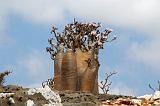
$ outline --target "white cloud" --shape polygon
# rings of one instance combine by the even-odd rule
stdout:
[[[131,96],[135,96],[134,90],[130,88],[124,84],[120,83],[117,83],[115,86],[110,88],[109,94],[122,95]]]
[[[3,44],[9,44],[7,43],[12,42],[12,39],[8,36],[7,35],[5,31],[6,31],[7,25],[7,21],[10,10],[11,5],[9,4],[11,4],[10,1],[11,0],[7,0],[3,1],[5,0],[0,0],[0,47],[3,46],[5,45]]]
[[[152,68],[154,70],[152,70],[153,72],[156,68],[156,70],[160,70],[160,65],[159,67],[160,59],[160,43],[159,41],[160,39],[153,39],[155,40],[148,41],[141,44],[134,43],[130,46],[132,47],[130,48],[128,53],[132,59],[141,63],[143,63],[148,66]],[[131,55],[132,53],[132,57]]]
[[[50,61],[47,61],[46,57],[37,50],[32,50],[31,53],[23,57],[20,58],[22,59],[18,59],[17,66],[15,67],[18,67],[17,70],[24,69],[21,71],[25,71],[25,72],[30,78],[37,79],[41,78],[41,80],[45,80],[43,79],[47,80],[47,78],[49,78],[52,65],[52,64],[48,62]]]
[[[79,1],[71,0],[67,0],[69,1],[63,0],[22,0],[15,0],[11,1],[7,0],[3,1],[1,0],[0,9],[0,31],[4,29],[5,29],[6,23],[6,19],[8,15],[8,13],[16,14],[22,17],[30,22],[41,23],[41,24],[56,23],[66,20],[66,16],[69,17],[68,14],[75,17],[80,17],[84,19],[85,20],[90,20],[88,21],[94,20],[101,21],[104,23],[112,24],[112,25],[120,27],[132,28],[145,34],[146,41],[151,40],[151,42],[143,42],[143,41],[139,43],[131,42],[133,41],[128,39],[128,40],[125,45],[131,45],[130,47],[125,49],[129,49],[129,56],[133,58],[133,60],[140,61],[147,65],[149,61],[152,61],[151,66],[155,67],[158,65],[155,63],[159,62],[159,52],[158,47],[160,39],[159,32],[160,34],[160,20],[159,22],[160,16],[160,0],[77,0]],[[3,41],[5,37],[1,35],[0,34],[0,39],[1,43]],[[154,53],[154,56],[149,55]],[[139,37],[134,36],[137,38]],[[145,53],[145,55],[142,54]]]
[[[9,9],[9,4],[8,0],[2,1],[4,0],[0,0],[1,4],[0,2],[0,32],[2,32],[5,28],[5,24],[8,13]]]
[[[13,8],[13,12],[32,22],[47,24],[52,22],[56,22],[61,21],[64,19],[65,14],[64,12],[65,10],[63,5],[66,5],[64,4],[61,5],[61,0],[57,1],[53,0],[22,0],[24,1],[20,0],[14,0],[13,5],[12,3]]]
[[[91,20],[99,20],[115,26],[127,28],[132,28],[145,34],[140,36],[144,36],[145,40],[141,42],[135,44],[135,42],[134,42],[128,38],[126,44],[127,45],[129,45],[129,47],[125,49],[129,50],[129,54],[128,55],[133,58],[132,59],[136,61],[140,61],[144,64],[160,69],[160,67],[157,65],[160,61],[160,53],[159,49],[160,45],[159,40],[160,42],[160,35],[159,37],[160,29],[159,31],[160,25],[160,19],[159,21],[160,15],[160,1],[158,0],[82,0],[74,2],[73,0],[70,0],[70,4],[69,8],[71,13],[75,16],[80,16],[84,18],[84,17]],[[138,37],[133,35],[130,35],[136,38],[140,38]]]
[[[157,20],[160,18],[160,14],[158,14],[160,10],[160,1],[158,0],[129,0],[131,1],[125,0],[78,0],[80,1],[71,0],[65,1],[67,0],[57,0],[59,1],[53,0],[22,0],[24,1],[19,0],[15,0],[11,2],[10,1],[11,7],[12,7],[10,11],[22,16],[24,18],[30,21],[40,23],[56,22],[64,20],[66,15],[70,14],[77,17],[81,17],[94,20],[98,20],[100,21],[109,23],[118,26],[133,27],[146,32],[152,32],[151,28],[152,29],[159,31],[157,27],[160,26],[160,22]],[[155,27],[153,28],[152,23]]]
[[[89,18],[94,19],[98,19],[98,20],[113,24],[115,25],[126,26],[138,27],[138,29],[145,29],[146,25],[151,28],[153,27],[149,25],[152,23],[154,23],[156,24],[158,20],[158,17],[160,17],[160,14],[158,14],[159,9],[160,10],[159,6],[160,6],[159,2],[160,2],[159,0],[129,0],[131,1],[125,0],[82,0],[74,2],[73,0],[70,0],[70,5],[69,7],[71,12],[75,15]]]
[[[87,17],[87,18],[95,20],[95,19],[106,22],[112,24],[123,26],[130,26],[135,27],[139,26],[140,29],[145,29],[146,25],[151,25],[149,24],[154,23],[156,24],[160,16],[160,14],[157,14],[159,10],[159,0],[133,0],[131,1],[125,0],[78,0],[80,1],[68,0],[67,2],[64,0],[58,0],[60,1],[52,0],[24,0],[25,1],[18,0],[14,0],[14,2],[12,2],[13,9],[15,13],[19,14],[23,17],[30,20],[30,21],[42,23],[51,22],[56,22],[61,20],[65,18],[66,12],[70,13],[73,15],[77,17]]]
[[[31,49],[31,50],[23,55],[20,56],[20,55],[13,61],[15,62],[4,66],[4,69],[8,69],[12,71],[12,75],[8,78],[11,78],[8,80],[10,80],[8,84],[13,83],[11,84],[21,85],[21,86],[34,88],[35,87],[40,87],[42,83],[42,82],[46,81],[50,78],[53,78],[53,73],[54,73],[52,60],[49,57],[48,53],[46,53],[45,49],[44,51],[40,51],[36,49]]]
[[[0,46],[6,42],[6,36],[2,35],[1,34],[3,33],[0,33]]]
[[[43,83],[33,83],[35,84],[26,85],[23,87],[32,88],[39,88],[43,86],[41,84]]]
[[[151,38],[152,42],[146,43],[143,42],[139,43],[135,46],[134,42],[128,42],[131,44],[125,44],[127,45],[131,45],[131,47],[127,48],[130,52],[129,55],[133,58],[144,63],[144,64],[148,64],[148,61],[152,61],[151,66],[156,67],[158,61],[160,56],[159,55],[158,45],[159,45],[158,41],[160,40],[160,35],[159,37],[160,29],[159,31],[160,25],[160,20],[159,22],[160,14],[160,1],[158,0],[81,0],[77,1],[73,0],[68,0],[67,2],[64,0],[55,1],[55,0],[23,0],[24,1],[19,0],[15,0],[12,5],[13,5],[13,9],[14,13],[20,15],[26,19],[33,22],[40,23],[48,23],[62,21],[65,19],[65,15],[68,13],[76,17],[86,18],[86,20],[96,20],[104,22],[116,26],[123,27],[127,27],[135,29],[144,33],[147,40],[148,42]],[[149,55],[154,53],[154,56]]]

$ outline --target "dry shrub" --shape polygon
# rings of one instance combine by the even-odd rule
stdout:
[[[7,71],[9,70],[5,71],[1,73],[0,74],[0,86],[2,86],[4,84],[5,80],[5,76],[8,76],[11,72],[12,71]]]

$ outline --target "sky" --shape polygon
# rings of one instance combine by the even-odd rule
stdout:
[[[53,62],[50,58],[49,54],[44,50],[48,45],[47,39],[52,36],[50,33],[51,28],[53,25],[59,28],[60,33],[66,24],[72,22],[74,17],[81,22],[102,22],[102,30],[106,28],[110,28],[114,30],[111,34],[111,37],[115,35],[117,36],[117,40],[110,43],[106,43],[104,49],[100,50],[99,59],[100,64],[99,75],[99,81],[104,80],[106,71],[108,73],[114,71],[118,73],[110,78],[110,80],[112,83],[109,93],[118,94],[131,95],[136,96],[153,93],[153,92],[148,86],[149,83],[155,88],[158,86],[157,81],[159,80],[160,72],[160,34],[159,36],[160,30],[160,0],[0,0],[0,72],[3,72],[5,70],[11,70],[12,74],[6,78],[6,84],[14,84],[26,87],[34,87],[41,86],[41,83],[49,78],[53,77]]]

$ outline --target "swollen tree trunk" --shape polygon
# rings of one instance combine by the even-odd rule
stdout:
[[[63,58],[62,65],[61,81],[61,84],[62,90],[67,90],[76,91],[77,81],[77,70],[76,57],[74,52],[70,49],[65,53],[65,54]]]
[[[82,77],[80,91],[90,92],[94,94],[97,94],[98,93],[97,89],[98,85],[96,81],[96,79],[98,72],[97,73],[98,69],[98,64],[94,59],[93,57],[90,62],[90,64],[86,70],[83,76]]]
[[[94,56],[93,51],[82,52],[80,49],[77,49],[76,52],[77,66],[78,80],[78,84],[77,88],[79,88],[76,90],[81,91],[88,92],[96,94],[98,93],[98,67],[99,69],[98,63],[94,58]]]
[[[98,70],[96,76],[95,81],[94,88],[92,92],[94,94],[98,94],[99,93],[98,84]]]
[[[82,76],[84,76],[85,72],[88,67],[88,65],[87,61],[91,58],[91,54],[88,52],[83,52],[79,49],[77,49],[76,52],[76,56],[77,66],[77,70],[78,80],[77,84],[78,82],[77,86],[77,90],[80,91],[81,87],[82,86],[84,86],[84,85],[82,85],[82,81]],[[87,86],[86,84],[85,87],[86,86]]]
[[[62,62],[64,54],[63,50],[62,52],[61,50],[60,53],[59,51],[55,57],[54,62],[54,87],[55,89],[60,91],[61,89],[61,75],[62,71],[61,66],[62,68]]]

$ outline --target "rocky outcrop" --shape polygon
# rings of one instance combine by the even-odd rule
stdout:
[[[119,98],[113,101],[109,100],[104,101],[102,102],[102,106],[116,106],[114,105],[119,106],[125,106],[123,105],[128,106],[160,106],[160,91],[156,91],[153,96],[152,94],[148,95],[147,93],[147,95],[136,97],[138,98]]]
[[[56,91],[52,89],[51,89],[47,86],[40,88],[36,88],[32,89],[24,88],[18,86],[12,85],[7,85],[9,86],[0,87],[1,92],[0,93],[0,106],[160,106],[160,91],[155,92],[155,94],[151,95],[146,95],[138,97],[124,96],[120,95],[116,95],[102,94],[94,95],[90,93],[77,91],[76,92],[70,91]]]

